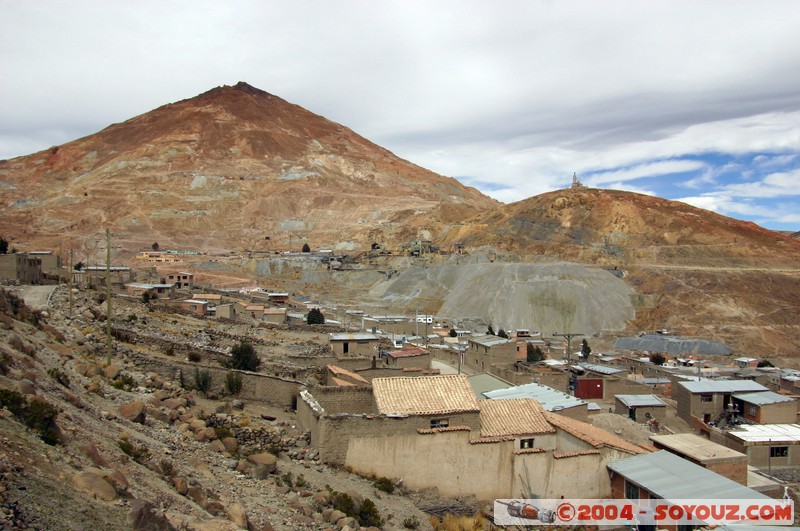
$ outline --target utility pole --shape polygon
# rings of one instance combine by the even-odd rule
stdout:
[[[106,258],[106,300],[107,304],[106,315],[107,365],[111,363],[112,344],[111,341],[111,320],[112,316],[111,291],[111,269],[110,265],[111,257],[110,234],[109,228],[106,228],[106,243],[107,247]]]
[[[69,266],[69,272],[68,270],[69,277],[68,286],[69,308],[69,317],[72,317],[73,311],[73,291],[72,293],[73,285],[73,279],[74,273],[73,266],[74,268],[73,255],[73,250],[71,247],[70,251]]]
[[[566,338],[567,342],[567,349],[566,358],[568,363],[571,362],[571,339],[574,337],[583,337],[584,334],[572,333],[553,333],[552,335],[555,337],[562,337]]]

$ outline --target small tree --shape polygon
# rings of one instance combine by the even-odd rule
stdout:
[[[246,341],[242,341],[231,349],[231,357],[227,365],[229,368],[239,370],[254,371],[254,372],[258,370],[261,362],[252,345]]]
[[[540,347],[531,343],[527,343],[526,351],[527,355],[527,362],[532,363],[544,360],[545,356],[543,352]]]
[[[666,359],[663,354],[662,354],[658,352],[654,352],[656,353],[652,353],[649,357],[649,360],[654,364],[660,366],[666,361]]]
[[[452,337],[457,337],[457,333],[455,328],[451,328],[449,332],[449,336]]]
[[[194,376],[194,380],[195,388],[199,391],[205,395],[207,395],[211,388],[212,378],[210,373],[207,369],[202,371],[198,368],[195,368]]]
[[[496,336],[506,339],[510,338],[503,328],[500,328]]]
[[[151,298],[151,296],[150,292],[146,290],[142,294],[142,302],[146,304],[150,302]]]
[[[487,330],[487,334],[490,335],[495,335],[495,333],[493,327],[490,325],[489,325]]]
[[[762,360],[757,363],[757,367],[774,367],[774,365],[768,360]]]
[[[73,269],[76,271],[80,271],[83,269],[84,265],[82,261],[80,261],[75,264],[74,263]]]
[[[325,324],[325,318],[322,312],[318,308],[314,308],[309,311],[306,317],[306,321],[308,325],[315,324]]]
[[[241,392],[243,388],[243,380],[241,374],[237,372],[229,371],[226,375],[225,383],[225,387],[228,393],[234,396],[238,396]]]
[[[302,248],[302,252],[304,253],[308,253],[311,251],[310,246],[306,243],[305,243]]]
[[[581,346],[581,353],[584,358],[588,358],[592,351],[592,350],[588,343],[586,339],[583,339]]]
[[[9,247],[9,243],[5,238],[1,237],[0,238],[0,254],[7,254],[8,252]]]
[[[160,246],[159,246],[158,242],[154,242],[152,245],[152,250],[154,251],[158,251],[160,250]]]

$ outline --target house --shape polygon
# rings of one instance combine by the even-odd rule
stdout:
[[[248,304],[244,306],[244,310],[242,314],[246,315],[253,319],[260,321],[262,320],[264,315],[265,309],[265,305],[255,304]]]
[[[627,457],[607,464],[611,479],[612,498],[638,500],[660,499],[675,500],[700,499],[769,501],[771,498],[726,477],[667,451],[661,450],[656,452]]]
[[[486,398],[494,400],[522,398],[528,398],[536,400],[545,410],[578,419],[584,420],[588,418],[588,403],[580,399],[566,393],[538,383],[531,383],[523,385],[489,391],[483,393]]]
[[[192,289],[194,285],[194,277],[193,273],[185,272],[179,272],[177,273],[171,273],[167,275],[167,281],[175,284],[177,289]]]
[[[641,424],[647,423],[652,420],[663,422],[666,420],[666,408],[667,404],[655,395],[639,394],[620,394],[615,396],[615,413],[625,416]]]
[[[146,294],[152,300],[163,298],[171,300],[175,298],[175,284],[161,284],[139,283],[125,284],[125,288],[128,295],[138,297],[142,297]]]
[[[800,466],[800,424],[784,424],[743,425],[724,432],[723,444],[748,456],[748,461],[751,466],[766,470]]]
[[[62,274],[62,268],[61,257],[51,251],[32,251],[27,253],[28,256],[32,258],[38,258],[41,262],[41,270],[44,275],[49,275],[57,277]]]
[[[750,367],[753,368],[757,367],[759,360],[755,358],[746,357],[735,358],[734,362],[738,367],[742,368],[746,368]]]
[[[193,293],[191,298],[198,300],[203,300],[208,301],[210,306],[215,306],[222,303],[222,294],[198,293]]]
[[[17,280],[22,284],[37,284],[41,282],[42,276],[42,262],[41,258],[20,253],[0,254],[0,278],[13,280]]]
[[[768,389],[762,385],[750,380],[703,380],[699,381],[682,381],[672,386],[672,394],[677,403],[677,410],[678,416],[688,423],[692,424],[692,418],[699,419],[705,424],[719,422],[733,408],[732,395],[755,392],[767,391]]]
[[[392,351],[386,354],[386,361],[389,366],[396,367],[417,367],[428,370],[431,366],[431,354],[427,349],[421,348],[404,348],[404,349]]]
[[[507,339],[501,337],[490,335],[479,335],[468,338],[468,345],[465,355],[465,365],[479,371],[483,372],[488,371],[492,365],[509,364],[513,364],[517,359],[517,352],[516,343]]]
[[[286,304],[289,299],[289,293],[283,292],[270,292],[267,294],[269,302],[276,304]]]
[[[283,324],[286,320],[286,316],[287,312],[286,308],[265,308],[263,315],[263,320],[275,324]]]
[[[350,357],[356,357],[360,356],[371,357],[377,355],[377,349],[380,338],[374,334],[364,333],[335,333],[329,335],[329,343],[335,356]]]
[[[179,305],[182,310],[192,313],[198,316],[206,315],[209,305],[208,301],[202,300],[192,299],[188,299],[179,302]]]
[[[134,274],[130,267],[124,266],[111,266],[107,268],[106,266],[94,265],[96,266],[85,266],[79,271],[73,271],[73,284],[89,287],[105,286],[107,273],[110,272],[111,281],[112,287],[120,289],[126,289],[126,284],[134,282]]]
[[[689,433],[681,434],[659,435],[651,435],[650,439],[655,447],[660,450],[665,450],[702,467],[717,473],[742,485],[748,486],[748,456],[743,453],[711,441],[704,437]]]
[[[797,421],[797,401],[793,398],[770,391],[763,391],[759,392],[737,393],[732,395],[734,408],[743,418],[761,424],[790,424]]]
[[[372,389],[355,387],[306,389],[301,391],[298,403],[298,421],[302,428],[311,431],[311,445],[318,449],[323,462],[345,466],[359,474],[403,479],[403,484],[414,489],[437,488],[442,496],[472,495],[482,500],[517,496],[551,498],[566,497],[607,498],[611,491],[609,475],[601,472],[609,462],[649,451],[617,436],[576,420],[546,412],[535,400],[526,398],[478,402],[464,375],[373,378]]]
[[[224,319],[228,319],[232,320],[236,318],[236,305],[232,303],[226,304],[220,304],[216,306],[216,317]]]

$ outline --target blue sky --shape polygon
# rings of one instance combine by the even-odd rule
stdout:
[[[0,159],[20,156],[89,134],[164,104],[196,95],[216,86],[244,81],[342,124],[400,156],[444,175],[452,176],[506,203],[567,186],[574,171],[586,185],[627,190],[675,199],[777,230],[800,230],[800,45],[800,2],[792,0],[756,1],[611,0],[604,2],[530,0],[480,1],[388,0],[384,2],[302,0],[283,2],[269,0],[112,2],[96,0],[17,2],[6,0],[0,22]]]

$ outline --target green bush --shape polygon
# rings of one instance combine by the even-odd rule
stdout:
[[[420,523],[416,517],[407,517],[409,518],[404,519],[402,523],[403,527],[407,529],[416,529],[419,527]]]
[[[226,391],[231,395],[238,396],[241,392],[243,388],[243,381],[241,373],[230,371],[226,374],[225,385]]]
[[[368,498],[363,501],[358,517],[358,521],[362,527],[380,527],[383,525],[383,521],[374,503],[371,499]]]
[[[112,387],[116,388],[121,390],[130,391],[137,386],[137,382],[132,376],[125,374],[121,374],[118,378],[111,383]]]
[[[245,341],[242,341],[231,349],[231,359],[225,364],[228,368],[255,372],[259,369],[261,362],[253,346],[249,343]]]
[[[0,390],[0,406],[8,408],[14,415],[29,428],[37,432],[42,440],[49,445],[54,445],[59,442],[60,436],[56,421],[59,410],[54,406],[42,400],[36,399],[29,402],[19,392],[8,390]]]
[[[211,388],[212,378],[210,372],[207,370],[200,371],[199,368],[195,368],[194,377],[194,384],[196,389],[205,395],[207,395]]]
[[[202,360],[202,355],[198,352],[192,351],[187,356],[189,361],[196,363]]]
[[[335,492],[333,495],[333,505],[335,510],[338,510],[348,516],[354,517],[358,517],[358,513],[356,510],[356,506],[354,501],[347,493]]]
[[[394,492],[395,488],[393,482],[389,479],[385,477],[381,477],[375,480],[373,484],[377,489],[390,494]]]
[[[55,380],[61,385],[65,387],[69,388],[70,384],[70,380],[67,374],[63,371],[59,369],[55,368],[50,368],[47,372],[49,376],[50,376]]]
[[[318,308],[314,308],[309,311],[306,317],[306,321],[308,325],[317,324],[325,324],[325,319],[324,314]]]
[[[125,439],[119,439],[118,444],[119,448],[126,454],[132,458],[137,463],[142,464],[149,456],[149,451],[144,445],[136,445]]]
[[[215,435],[217,439],[223,439],[229,437],[233,437],[233,434],[229,428],[225,427],[215,427],[214,430]]]

